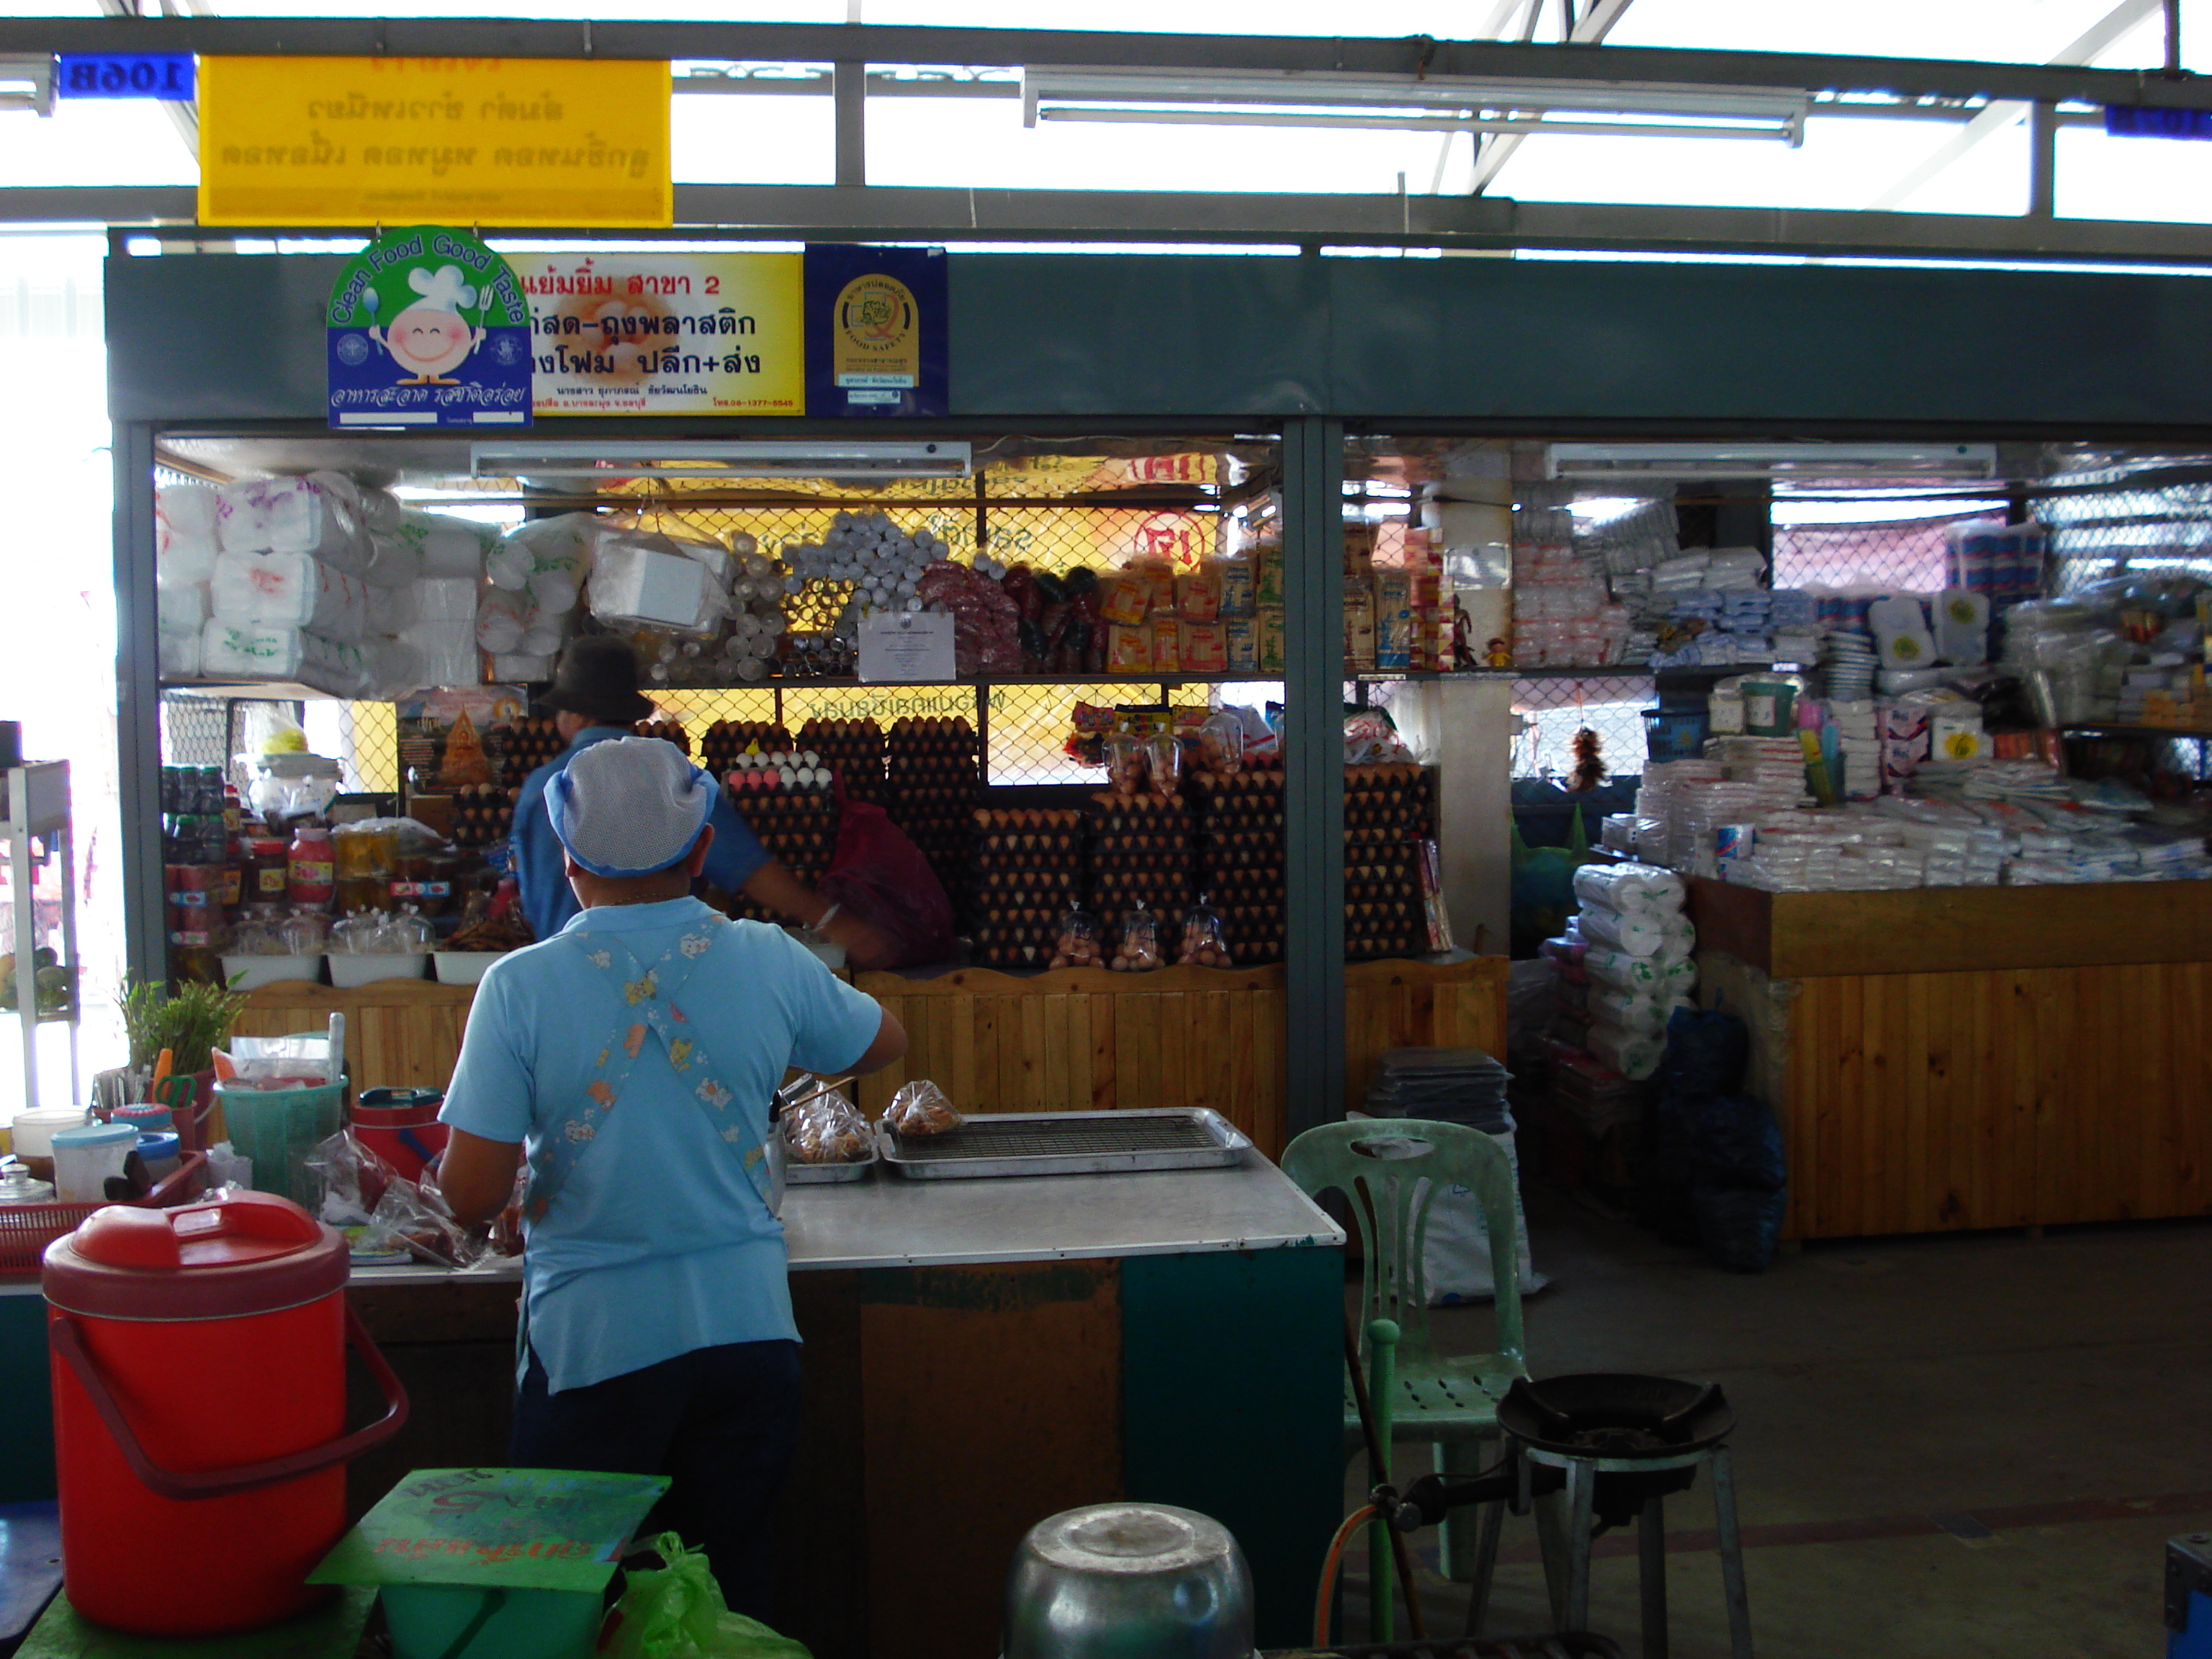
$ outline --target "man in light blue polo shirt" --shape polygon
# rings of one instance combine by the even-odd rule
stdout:
[[[782,1229],[766,1205],[768,1104],[789,1066],[831,1073],[871,1071],[903,1054],[907,1038],[896,1020],[775,927],[726,921],[689,891],[712,851],[714,782],[660,739],[616,737],[574,754],[548,790],[548,813],[582,909],[556,937],[505,957],[488,971],[477,993],[441,1118],[453,1131],[440,1172],[444,1194],[464,1224],[489,1218],[506,1205],[520,1158],[529,1158],[523,1326],[511,1460],[514,1466],[670,1474],[666,1521],[708,1557],[732,1607],[764,1619],[769,1607],[767,1511],[789,1463],[799,1405],[798,1336],[791,1316]]]

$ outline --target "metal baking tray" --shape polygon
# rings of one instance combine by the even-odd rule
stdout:
[[[792,1157],[786,1148],[784,1178],[787,1186],[847,1183],[865,1180],[881,1159],[880,1147],[872,1142],[866,1158],[849,1162],[823,1164],[803,1163]]]
[[[969,1116],[961,1127],[935,1137],[903,1137],[885,1132],[879,1139],[885,1168],[907,1179],[989,1178],[1063,1174],[1097,1174],[1218,1167],[1235,1164],[1252,1143],[1217,1112],[1200,1108],[1030,1114],[986,1114]]]

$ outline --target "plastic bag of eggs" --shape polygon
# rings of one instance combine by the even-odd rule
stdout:
[[[833,770],[815,750],[780,750],[769,754],[744,756],[743,763],[727,775],[726,782],[739,793],[774,790],[819,791],[830,787]]]

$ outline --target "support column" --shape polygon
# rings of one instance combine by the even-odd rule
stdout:
[[[140,981],[158,981],[167,977],[167,936],[160,804],[161,728],[152,428],[136,423],[113,429],[113,578],[117,637],[117,731],[126,972]]]
[[[1285,611],[1285,825],[1286,902],[1286,1128],[1291,1136],[1342,1116],[1345,1099],[1342,707],[1343,664],[1343,427],[1340,421],[1302,416],[1286,422],[1283,436]]]

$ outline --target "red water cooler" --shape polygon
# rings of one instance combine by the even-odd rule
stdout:
[[[47,1248],[41,1273],[49,1321],[65,1593],[84,1618],[127,1632],[161,1637],[208,1636],[250,1630],[291,1617],[330,1592],[303,1580],[346,1528],[344,1462],[395,1434],[408,1413],[404,1393],[343,1298],[349,1261],[343,1238],[292,1202],[272,1194],[236,1191],[209,1202],[171,1210],[107,1207]],[[345,1434],[345,1352],[349,1340],[382,1389],[388,1407],[380,1421]]]

